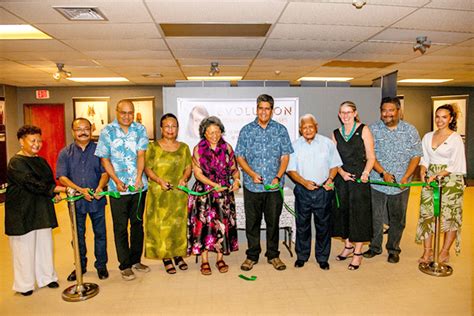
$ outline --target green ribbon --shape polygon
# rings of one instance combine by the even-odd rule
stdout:
[[[340,207],[340,203],[337,191],[335,186],[334,183],[330,183],[332,184],[328,184],[328,186],[333,188],[335,193],[336,205],[337,209],[338,208]]]
[[[143,221],[142,220],[139,215],[140,201],[141,203],[142,193],[143,192],[142,188],[140,188],[138,189],[139,197],[137,208],[136,215],[138,220],[141,221]],[[129,185],[128,188],[128,189],[130,192],[134,192],[137,191],[135,187],[133,185]]]
[[[432,188],[433,188],[433,196],[434,212],[434,216],[437,217],[440,215],[440,199],[441,191],[439,186],[438,188],[438,184],[435,180],[429,183],[423,182],[412,182],[403,184],[374,180],[368,180],[366,183],[381,185],[385,185],[386,186],[402,188],[405,187],[428,186]],[[362,183],[361,179],[356,179],[357,184],[358,183]]]
[[[83,194],[79,195],[70,197],[63,198],[57,201],[56,202],[54,198],[52,198],[52,200],[54,203],[58,203],[64,200],[69,202],[72,201],[77,201],[85,197],[84,196]],[[104,192],[97,193],[97,195],[102,196],[109,196],[113,198],[120,198],[120,194],[119,192],[111,191],[102,191]],[[94,195],[95,194],[94,191],[90,190],[88,191],[90,195]]]
[[[296,217],[296,215],[295,211],[284,202],[284,197],[283,186],[282,188],[278,182],[277,184],[271,185],[264,185],[264,189],[268,191],[278,189],[282,197],[283,201],[283,205],[288,212],[295,217]]]
[[[184,186],[179,185],[176,187],[189,195],[200,196],[202,196],[210,193],[213,191],[217,190],[221,188],[228,189],[228,187],[215,187],[210,190],[203,192],[197,192],[190,189]]]
[[[249,281],[254,281],[258,278],[255,276],[248,277],[242,274],[240,274],[239,277],[244,280]]]

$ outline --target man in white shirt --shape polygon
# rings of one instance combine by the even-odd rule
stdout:
[[[295,184],[294,190],[296,214],[296,247],[297,259],[294,267],[301,268],[309,258],[311,250],[311,218],[313,214],[316,232],[315,255],[321,269],[329,270],[328,260],[331,246],[330,229],[330,217],[334,195],[332,182],[337,173],[338,167],[342,165],[342,161],[334,143],[329,138],[317,134],[318,125],[314,116],[309,113],[300,118],[300,137],[293,143],[294,153],[290,155],[290,159],[287,172]]]

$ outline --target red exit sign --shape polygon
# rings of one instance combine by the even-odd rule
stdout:
[[[37,90],[35,91],[36,93],[36,99],[49,99],[50,95],[49,97],[49,90]]]

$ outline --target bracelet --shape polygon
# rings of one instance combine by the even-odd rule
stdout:
[[[280,183],[281,179],[279,176],[275,176],[276,180],[277,178]]]

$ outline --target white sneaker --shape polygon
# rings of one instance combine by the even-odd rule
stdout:
[[[132,266],[132,267],[138,271],[139,272],[150,272],[151,270],[148,266],[141,263],[137,263]]]
[[[134,280],[136,277],[134,273],[131,268],[128,268],[121,271],[122,279],[129,281]]]

